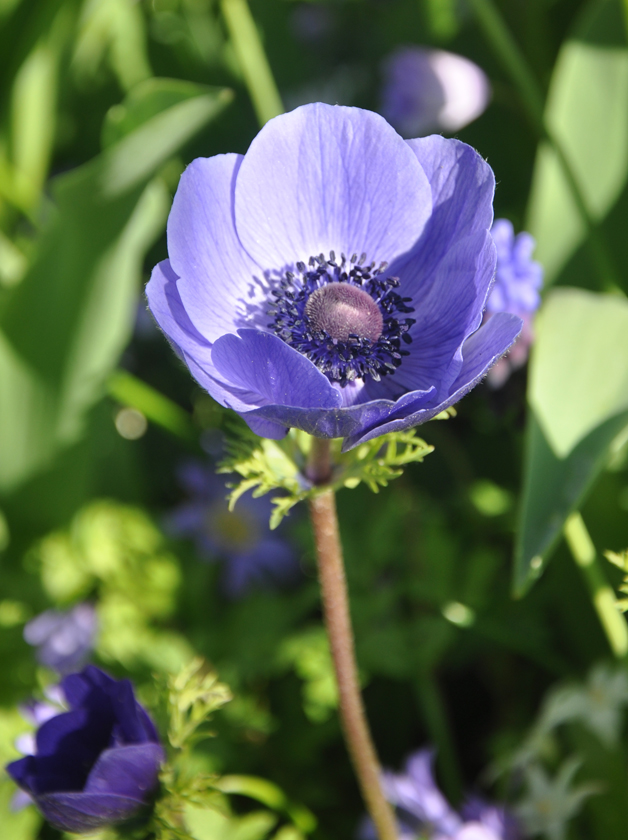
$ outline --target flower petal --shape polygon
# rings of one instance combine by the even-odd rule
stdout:
[[[447,408],[453,405],[477,385],[490,368],[513,344],[522,327],[521,318],[507,313],[498,313],[491,318],[464,343],[462,350],[462,366],[458,375],[450,390],[450,394],[435,405],[421,407],[417,411],[411,401],[413,394],[404,395],[398,402],[386,421],[370,428],[366,426],[347,437],[343,445],[343,451],[347,451],[360,444],[386,433],[407,429],[428,421]]]
[[[270,121],[251,143],[237,177],[235,199],[236,227],[241,241],[253,259],[263,268],[279,270],[322,252],[366,253],[369,259],[390,261],[410,250],[421,234],[431,211],[431,190],[414,153],[381,116],[368,111],[318,103],[304,106]]]
[[[36,798],[36,804],[46,819],[55,827],[64,831],[83,833],[102,827],[111,825],[129,818],[143,806],[143,802],[136,799],[113,794],[74,792],[58,792],[44,795]]]
[[[413,314],[416,322],[411,329],[412,342],[407,349],[409,353],[393,376],[386,378],[377,388],[370,386],[368,392],[379,396],[401,390],[427,389],[434,384],[439,399],[444,397],[462,365],[461,347],[468,336],[480,327],[482,319],[483,306],[493,278],[495,269],[495,250],[490,233],[479,231],[454,244],[439,264],[435,274],[435,281]]]
[[[424,284],[420,277],[427,271],[433,270],[455,242],[474,233],[490,230],[493,218],[492,204],[495,186],[495,179],[491,168],[473,148],[461,141],[434,136],[406,141],[408,146],[416,156],[429,181],[432,192],[433,211],[422,237],[423,248],[418,247],[412,261],[417,280]]]
[[[301,408],[336,408],[340,403],[340,396],[325,376],[315,365],[276,336],[256,330],[243,329],[238,331],[238,335],[228,334],[216,341],[212,351],[212,359],[219,374],[232,384],[255,395],[258,405],[277,405]]]
[[[151,312],[178,355],[183,360],[198,383],[215,399],[222,405],[228,405],[237,411],[247,411],[258,405],[254,397],[224,382],[216,370],[211,353],[212,344],[197,330],[190,320],[180,298],[178,288],[179,279],[174,272],[168,260],[158,264],[153,270],[146,292]]]
[[[236,233],[233,214],[233,193],[242,157],[236,153],[194,160],[182,174],[174,200],[167,227],[168,251],[173,270],[180,279],[177,284],[183,305],[191,321],[205,338],[212,341],[227,332],[234,332],[237,326],[258,325],[253,317],[261,305],[264,323],[267,319],[265,315],[267,290],[261,279],[261,272],[243,248]]]
[[[153,743],[145,743],[112,748],[104,751],[99,757],[89,774],[84,792],[90,794],[100,793],[121,795],[130,799],[145,801],[157,783],[159,768],[164,759],[164,752],[160,745]]]

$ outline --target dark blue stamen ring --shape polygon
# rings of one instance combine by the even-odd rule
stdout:
[[[415,311],[409,304],[411,298],[400,296],[395,290],[399,285],[398,277],[383,277],[388,263],[364,265],[367,254],[353,254],[349,260],[342,253],[338,262],[332,250],[328,260],[322,254],[310,258],[307,266],[302,261],[296,264],[296,272],[287,272],[272,293],[274,299],[268,314],[274,318],[268,326],[289,345],[308,357],[329,379],[343,386],[357,379],[371,378],[376,381],[395,371],[409,351],[401,349],[401,342],[408,344],[412,341],[409,331],[415,319],[399,317]]]

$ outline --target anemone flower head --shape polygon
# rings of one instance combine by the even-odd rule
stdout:
[[[490,804],[477,797],[469,799],[459,814],[453,809],[437,786],[433,771],[434,749],[422,749],[412,754],[407,761],[403,773],[384,772],[382,782],[386,797],[396,810],[399,840],[416,840],[420,837],[429,840],[519,840],[520,834],[516,821],[503,807]],[[360,840],[376,840],[373,824],[368,819],[362,826],[359,833]]]
[[[155,727],[142,706],[136,702],[131,683],[127,680],[116,681],[95,666],[87,666],[82,672],[68,675],[59,684],[69,710],[47,717],[36,731],[34,752],[9,764],[6,771],[30,797],[52,826],[64,831],[84,833],[126,820],[147,804],[158,781],[159,767],[165,757]]]
[[[491,168],[466,144],[436,136],[406,142],[379,115],[361,109],[317,104],[303,106],[266,124],[243,156],[231,154],[195,159],[181,177],[167,225],[169,259],[156,266],[146,291],[153,315],[198,382],[221,404],[237,411],[257,435],[280,440],[292,426],[322,438],[343,438],[345,450],[385,433],[407,429],[434,417],[473,388],[513,342],[522,326],[518,316],[500,312],[482,327],[483,312],[495,271],[495,247],[490,235],[494,179]]]
[[[488,380],[490,385],[495,388],[500,387],[508,378],[511,372],[522,366],[527,360],[530,347],[534,339],[533,326],[534,314],[541,303],[540,292],[543,282],[543,267],[531,258],[536,244],[533,238],[528,232],[522,232],[516,235],[511,222],[505,219],[498,219],[494,222],[491,232],[497,251],[497,261],[495,282],[487,301],[485,321],[497,313],[508,312],[519,316],[523,323],[522,331],[508,356],[501,359],[490,371]]]
[[[181,467],[178,477],[188,496],[187,500],[170,512],[166,519],[166,529],[175,536],[190,537],[195,541],[198,554],[203,560],[223,560],[223,588],[230,598],[240,598],[253,588],[264,588],[294,581],[299,575],[298,559],[294,547],[279,533],[270,531],[268,524],[272,506],[268,498],[254,498],[248,493],[240,498],[234,510],[230,512],[227,500],[228,490],[225,479],[200,462],[189,462]]]
[[[405,137],[413,137],[441,131],[455,133],[481,115],[487,106],[491,95],[489,80],[479,66],[462,56],[441,50],[415,46],[399,48],[387,58],[383,64],[382,113],[391,124]]]
[[[56,671],[62,675],[81,668],[86,662],[93,648],[97,631],[97,619],[95,607],[87,602],[82,602],[67,611],[47,610],[37,616],[25,625],[23,634],[26,642],[35,647],[37,660],[43,665]]]

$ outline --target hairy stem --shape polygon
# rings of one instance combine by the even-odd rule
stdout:
[[[379,840],[398,840],[394,814],[382,791],[380,766],[367,723],[359,686],[346,582],[337,516],[334,491],[328,488],[309,502],[316,549],[324,615],[338,687],[340,716],[346,743],[366,805],[375,824]],[[313,439],[308,476],[314,481],[316,475],[330,474],[329,441]]]
[[[628,653],[628,627],[617,606],[615,595],[607,581],[597,561],[595,548],[580,513],[575,512],[567,520],[564,527],[564,534],[574,560],[581,570],[590,593],[593,604],[613,652],[617,658],[624,658]]]

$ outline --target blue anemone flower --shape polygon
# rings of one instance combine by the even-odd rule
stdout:
[[[495,176],[484,160],[468,145],[438,136],[404,141],[382,117],[366,110],[317,104],[303,106],[267,123],[244,155],[228,154],[194,160],[181,177],[167,227],[169,259],[156,266],[146,290],[151,312],[195,378],[219,403],[236,411],[258,435],[280,440],[292,426],[322,438],[344,438],[344,450],[388,432],[407,429],[432,418],[469,392],[511,345],[522,327],[519,317],[501,312],[482,325],[483,312],[495,271],[495,248],[490,233]]]
[[[384,772],[382,780],[385,795],[389,802],[395,806],[400,840],[416,840],[420,837],[429,840],[519,840],[522,835],[515,819],[503,806],[491,804],[478,797],[473,797],[467,800],[459,813],[454,810],[438,788],[433,773],[434,749],[421,749],[409,756],[403,773]],[[359,832],[360,840],[377,840],[372,822],[366,819]]]
[[[225,593],[232,598],[240,598],[256,587],[267,587],[296,580],[299,574],[298,556],[291,544],[275,531],[271,532],[268,525],[272,504],[268,498],[255,498],[248,492],[239,499],[234,511],[230,511],[227,500],[228,490],[226,478],[215,474],[211,467],[196,462],[187,462],[178,472],[179,481],[190,497],[166,516],[165,527],[173,535],[193,538],[200,557],[206,560],[223,560],[222,581]]]
[[[32,799],[49,822],[60,830],[83,833],[126,820],[147,804],[157,784],[159,769],[164,757],[157,732],[147,713],[136,700],[130,680],[115,680],[94,666],[87,666],[82,672],[68,675],[60,683],[61,693],[70,710],[45,719],[35,734],[35,752],[7,765],[7,772]]]
[[[522,366],[527,360],[530,347],[534,340],[533,325],[534,315],[541,302],[540,291],[543,284],[543,267],[531,258],[536,244],[533,237],[525,231],[515,235],[512,223],[505,219],[498,219],[494,222],[491,232],[497,251],[497,261],[495,282],[487,301],[485,320],[491,319],[496,313],[508,312],[516,315],[522,319],[523,328],[510,353],[496,364],[489,373],[488,382],[494,388],[500,387],[508,378],[511,372]]]
[[[416,46],[409,46],[396,49],[383,63],[382,115],[405,137],[415,137],[438,131],[455,133],[481,115],[488,105],[491,95],[490,83],[480,67],[465,57],[442,50]]]
[[[25,641],[36,648],[36,657],[41,664],[56,671],[62,675],[77,670],[85,664],[93,649],[98,626],[96,611],[94,606],[88,602],[83,602],[66,611],[47,610],[37,616],[25,625],[23,633]]]

